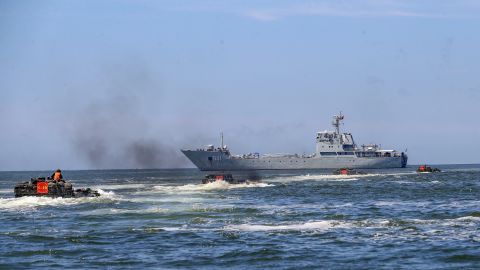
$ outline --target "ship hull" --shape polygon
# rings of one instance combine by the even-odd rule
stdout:
[[[271,157],[249,158],[233,158],[222,152],[212,151],[181,150],[201,171],[227,171],[250,170],[284,170],[307,169],[332,169],[347,168],[370,169],[397,168],[405,167],[407,163],[407,156],[385,157],[368,157],[346,156],[324,157]]]

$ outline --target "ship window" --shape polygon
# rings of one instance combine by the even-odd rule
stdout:
[[[323,156],[336,156],[337,155],[336,152],[321,152],[319,153]]]

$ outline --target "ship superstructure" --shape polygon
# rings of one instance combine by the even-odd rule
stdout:
[[[316,133],[316,152],[310,155],[288,154],[267,154],[251,153],[239,155],[232,155],[227,147],[223,144],[223,133],[221,136],[221,142],[220,147],[216,147],[209,145],[201,149],[191,150],[185,149],[181,150],[200,170],[205,171],[264,170],[269,170],[314,169],[362,168],[364,169],[385,168],[400,168],[406,166],[408,157],[406,153],[393,150],[382,150],[379,145],[373,144],[357,146],[351,133],[340,133],[340,124],[344,119],[344,115],[340,114],[334,116],[332,124],[335,129],[334,131],[325,131]]]

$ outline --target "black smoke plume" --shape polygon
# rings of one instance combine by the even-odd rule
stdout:
[[[134,98],[116,97],[110,101],[96,102],[89,105],[79,116],[74,128],[73,143],[78,154],[86,158],[90,165],[96,168],[173,168],[184,167],[189,163],[181,153],[178,146],[174,145],[167,132],[159,134],[152,134],[151,124],[146,121],[141,115],[133,110],[139,105]]]
[[[172,168],[185,167],[190,164],[179,150],[179,146],[175,144],[168,129],[161,124],[154,121],[155,117],[148,118],[142,109],[151,106],[160,106],[159,98],[160,94],[157,89],[161,88],[160,84],[150,76],[150,72],[141,64],[135,63],[131,65],[117,66],[105,74],[101,79],[103,87],[98,87],[99,97],[89,101],[89,103],[72,116],[71,140],[77,154],[85,158],[93,168]],[[177,143],[182,138],[174,138]]]

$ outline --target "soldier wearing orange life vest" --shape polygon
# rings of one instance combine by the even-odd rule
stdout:
[[[58,169],[52,174],[51,179],[52,179],[56,181],[63,181],[63,176],[60,169]]]

